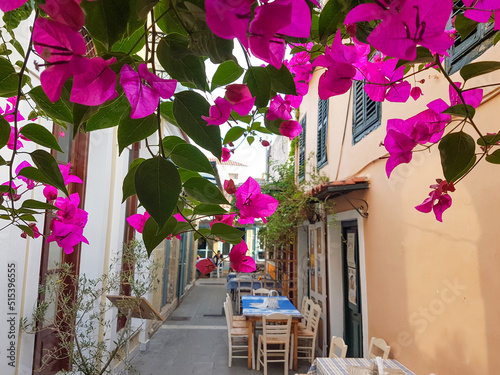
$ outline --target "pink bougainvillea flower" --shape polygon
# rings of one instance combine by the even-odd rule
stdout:
[[[268,111],[266,115],[266,119],[271,121],[279,119],[288,120],[292,118],[291,111],[291,104],[289,100],[284,100],[282,96],[278,94],[271,100]]]
[[[177,80],[172,80],[162,79],[149,71],[146,64],[140,64],[138,68],[138,72],[134,71],[129,65],[124,65],[121,70],[120,84],[122,85],[125,93],[132,107],[131,118],[142,118],[148,116],[154,112],[158,106],[160,97],[164,99],[168,99],[174,94],[177,83]]]
[[[52,232],[47,238],[47,242],[51,242],[56,241],[59,246],[68,254],[74,252],[74,246],[78,245],[81,242],[88,243],[87,239],[83,236],[83,231],[88,219],[88,213],[82,209],[78,208],[80,200],[79,195],[76,193],[70,195],[69,198],[61,197],[57,198],[54,205],[60,209],[56,214],[57,216],[52,220],[51,225]]]
[[[40,232],[36,225],[36,223],[31,223],[27,225],[32,229],[33,233],[33,238],[35,239],[41,236]],[[27,233],[23,231],[23,232],[21,235],[22,238],[27,238],[28,234]]]
[[[215,104],[210,107],[209,117],[205,116],[201,116],[206,122],[207,120],[207,125],[220,125],[225,123],[229,119],[231,112],[231,104],[225,99],[221,97],[215,98]]]
[[[419,97],[423,95],[421,88],[416,86],[411,89],[410,96],[416,101]]]
[[[384,140],[384,145],[390,155],[387,161],[386,166],[386,173],[389,178],[392,172],[395,167],[402,163],[409,163],[412,158],[412,149],[416,146],[416,142],[414,141],[406,135],[394,129],[390,129],[390,126],[394,126],[390,123],[396,121],[400,121],[405,122],[402,120],[388,120],[388,129],[387,134]]]
[[[247,31],[251,14],[251,7],[255,0],[205,0],[206,20],[207,24],[213,32],[213,33],[222,38],[229,39],[237,38],[246,49],[248,46]]]
[[[66,25],[70,27],[74,30],[78,31],[82,28],[85,23],[85,17],[82,9],[79,4],[81,0],[46,0],[44,4],[38,6],[53,19],[58,22],[62,24]]]
[[[225,162],[229,160],[231,156],[231,150],[228,149],[223,147],[222,150],[222,154],[221,158],[222,162]]]
[[[58,196],[58,191],[55,187],[48,185],[47,184],[43,190],[43,194],[46,199],[50,202],[50,201],[54,201]]]
[[[461,92],[466,104],[470,105],[475,108],[479,107],[482,101],[483,97],[483,89],[478,88]],[[463,103],[459,96],[456,90],[450,84],[449,89],[450,106],[451,106]],[[458,88],[462,87],[460,82],[455,82],[455,84]]]
[[[388,60],[372,63],[374,62],[368,62],[366,67],[367,77],[367,84],[364,85],[364,90],[372,100],[382,102],[385,100],[392,102],[406,102],[410,96],[411,86],[409,82],[402,80],[404,73],[404,66],[395,69],[399,59],[388,59]]]
[[[17,97],[11,97],[7,99],[8,104],[7,102],[5,109],[5,110],[0,107],[0,114],[2,114],[6,121],[10,122],[14,122],[17,116],[17,121],[21,121],[25,120],[25,119],[19,111],[18,111],[16,115],[14,115],[14,111],[17,99]]]
[[[235,193],[236,193],[237,189],[236,189],[234,181],[231,179],[229,180],[225,180],[224,183],[224,189],[227,193],[231,195]]]
[[[233,246],[229,254],[231,264],[231,268],[237,272],[241,272],[248,273],[252,272],[256,270],[256,266],[255,261],[251,256],[246,255],[248,251],[248,247],[245,241],[241,240],[239,244]]]
[[[105,61],[101,57],[89,58],[84,57],[86,53],[86,43],[82,35],[68,26],[40,16],[35,22],[33,33],[33,39],[35,50],[46,62],[47,67],[42,73],[40,77],[42,88],[52,102],[57,101],[60,97],[62,88],[67,79],[74,76],[73,86],[70,100],[77,103],[91,106],[99,105],[118,96],[115,88],[116,74],[110,69],[109,64],[116,62],[115,58]]]
[[[7,145],[8,149],[13,150],[14,150],[15,147],[17,151],[18,150],[24,146],[22,142],[20,140],[21,136],[18,129],[17,139],[17,143],[16,141],[15,132],[15,128],[13,127],[11,127],[11,131]]]
[[[235,194],[236,200],[236,206],[240,211],[240,216],[238,220],[240,224],[245,224],[254,223],[256,218],[261,218],[266,223],[266,218],[271,215],[276,211],[279,201],[269,195],[263,194],[262,195],[260,185],[250,176],[237,190]]]
[[[297,136],[302,132],[302,128],[299,122],[294,120],[291,120],[287,121],[283,121],[280,126],[279,129],[280,134],[287,137],[291,140]]]
[[[468,9],[464,12],[464,16],[477,22],[483,23],[487,23],[494,12],[495,18],[495,22],[494,29],[499,31],[500,27],[500,1],[496,0],[464,0],[463,2],[465,6],[469,8],[473,7],[475,9]]]
[[[202,259],[198,262],[196,263],[196,267],[199,272],[203,274],[207,274],[211,273],[215,268],[216,270],[216,265],[214,264],[212,260],[207,258],[208,259]]]
[[[78,176],[72,175],[70,173],[71,167],[71,163],[67,163],[66,165],[62,164],[58,165],[64,180],[64,184],[67,185],[70,183],[83,183],[83,182]]]
[[[273,65],[276,69],[280,69],[285,55],[285,42],[282,37],[283,35],[300,38],[304,38],[309,37],[311,25],[311,18],[309,8],[305,0],[276,0],[272,2],[265,2],[260,6],[255,9],[255,16],[250,25],[249,45],[252,52],[255,56]]]
[[[218,223],[222,223],[231,226],[235,225],[234,224],[234,219],[236,215],[237,214],[231,214],[227,215],[215,215],[213,220],[209,223],[211,228],[213,224]]]
[[[14,195],[10,192],[3,193],[2,196],[7,197],[8,199],[16,201],[20,199],[21,195],[17,194],[17,189],[21,186],[16,185],[14,182],[10,182],[8,181],[4,183],[1,185],[6,185],[11,187]]]
[[[429,193],[429,198],[425,199],[423,203],[415,207],[419,211],[425,213],[434,212],[435,216],[438,221],[442,222],[442,215],[444,211],[450,207],[452,203],[452,199],[448,192],[455,192],[455,187],[453,186],[453,182],[448,183],[440,179],[436,179],[437,184],[429,186],[434,190]]]
[[[187,220],[181,215],[183,214],[178,213],[176,214],[173,215],[173,216],[177,221],[178,222],[187,222]]]
[[[247,85],[243,84],[233,84],[226,86],[225,98],[232,105],[232,109],[236,112],[241,116],[247,115],[251,110],[253,106],[255,101],[255,97],[252,97],[251,93]]]
[[[290,101],[290,103],[291,107],[295,108],[299,108],[304,96],[308,93],[309,85],[305,83],[301,82],[295,82],[296,84],[296,88],[298,95],[285,95],[285,100]]]
[[[455,41],[445,30],[453,8],[453,0],[395,0],[393,1],[378,1],[372,4],[362,4],[353,9],[346,18],[345,23],[350,24],[363,21],[382,20],[368,37],[368,42],[377,49],[387,55],[407,60],[415,60],[417,45],[421,45],[439,54],[444,54]]]
[[[26,0],[0,0],[0,10],[4,12],[7,12],[18,8],[25,4],[28,1]]]
[[[146,222],[150,216],[148,212],[143,213],[145,214],[135,214],[130,216],[126,219],[130,226],[131,226],[135,229],[140,233],[142,233]]]
[[[23,168],[27,167],[31,167],[31,164],[26,161],[22,161],[15,170],[15,172],[17,176],[17,178],[25,182],[27,186],[27,189],[31,190],[35,187],[36,183],[36,182],[27,178],[23,176],[20,176],[19,173]]]

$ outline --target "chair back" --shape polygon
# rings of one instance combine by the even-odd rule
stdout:
[[[348,347],[345,343],[342,337],[332,336],[330,344],[329,357],[330,358],[345,358],[346,356],[347,351]],[[337,348],[338,349],[340,350],[340,355],[335,354]]]
[[[232,327],[232,310],[229,305],[228,302],[224,302],[224,310],[226,318],[226,322],[229,333],[229,335]]]
[[[241,292],[251,292],[253,284],[253,282],[251,278],[238,278],[237,282],[238,286],[238,291]],[[251,284],[249,285],[241,285],[247,283]]]
[[[258,289],[253,289],[252,291],[252,295],[257,296],[268,296],[269,294],[269,289],[264,288],[260,288]]]
[[[306,325],[308,324],[310,315],[312,310],[313,305],[314,307],[314,303],[311,299],[307,298],[305,305],[301,311],[301,313],[304,317],[304,321]]]
[[[312,331],[313,332],[315,337],[316,337],[318,329],[321,316],[321,312],[322,310],[320,305],[318,304],[314,304],[311,309],[309,317],[307,324],[307,329]]]
[[[381,338],[378,338],[372,337],[370,342],[369,349],[369,357],[370,359],[374,359],[378,356],[380,356],[384,359],[388,359],[389,354],[390,350],[390,346]],[[381,352],[382,356],[381,354],[377,352]]]
[[[292,317],[281,313],[275,313],[271,314],[262,316],[263,333],[264,339],[271,338],[279,338],[284,339],[289,341],[291,329],[291,325]]]
[[[307,305],[307,303],[309,299],[307,296],[304,296],[302,300],[302,302],[300,310],[300,311],[303,316]]]

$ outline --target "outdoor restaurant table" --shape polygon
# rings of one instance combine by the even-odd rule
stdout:
[[[263,287],[272,288],[277,287],[281,287],[281,283],[277,283],[273,280],[272,279],[269,279],[265,280],[243,281],[239,282],[241,286],[245,287],[250,288],[253,282],[253,287],[254,289],[258,289]],[[238,288],[238,278],[233,278],[233,279],[227,281],[227,290],[237,290]]]
[[[253,343],[252,341],[253,337],[253,330],[255,321],[260,321],[264,315],[268,315],[274,313],[280,313],[292,316],[292,331],[294,335],[294,351],[293,355],[294,361],[293,369],[297,369],[297,355],[298,333],[298,323],[301,318],[303,318],[302,314],[298,311],[288,298],[283,296],[273,297],[278,299],[279,309],[268,309],[250,306],[253,304],[259,304],[263,303],[264,299],[270,297],[254,296],[242,296],[243,315],[249,323],[248,326],[249,331],[248,358],[248,368],[251,369],[251,350]]]
[[[375,361],[373,359],[359,358],[315,358],[313,365],[308,371],[307,375],[348,375],[347,366],[352,366],[371,367]],[[404,375],[414,375],[416,374],[408,369],[396,360],[383,360],[384,368],[398,369],[403,371]]]

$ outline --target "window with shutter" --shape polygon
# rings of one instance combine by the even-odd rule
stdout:
[[[327,164],[327,143],[328,121],[328,112],[329,104],[328,100],[319,99],[318,108],[317,146],[317,167],[318,169],[322,167]]]
[[[306,146],[306,125],[307,121],[306,119],[306,115],[304,115],[304,116],[300,122],[301,128],[302,126],[302,131],[299,136],[299,167],[298,176],[299,182],[303,181],[305,177],[305,162],[306,156],[305,158],[306,150],[305,152]]]
[[[353,144],[355,144],[371,132],[380,126],[381,122],[381,103],[371,100],[363,89],[365,83],[359,82],[355,82],[353,85],[354,93],[353,106],[354,110],[353,117]]]
[[[494,23],[490,22],[489,24],[480,24],[463,40],[457,32],[455,42],[448,52],[450,56],[446,59],[445,66],[448,74],[453,74],[485,52],[490,47],[493,45],[493,37],[495,34],[494,27]],[[450,30],[452,27],[451,20],[459,14],[463,13],[464,10],[454,9],[450,19],[449,26]],[[462,0],[454,2],[454,8],[464,7],[464,2]]]

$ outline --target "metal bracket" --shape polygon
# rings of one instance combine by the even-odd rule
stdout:
[[[324,202],[326,202],[326,200],[330,198],[343,197],[353,208],[353,209],[357,211],[360,216],[364,218],[368,218],[369,215],[368,210],[369,206],[366,200],[359,198],[350,198],[345,194],[340,192],[336,192],[331,194],[326,197],[325,196]],[[357,208],[352,201],[359,201],[362,203]]]

